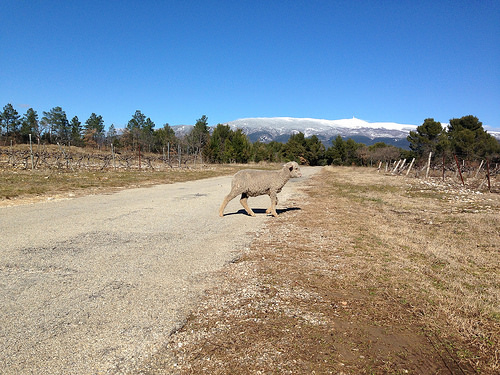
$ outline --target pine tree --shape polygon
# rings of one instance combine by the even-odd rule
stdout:
[[[71,144],[75,146],[83,146],[82,129],[83,131],[82,125],[77,116],[74,116],[70,122],[71,136],[70,135]]]
[[[70,133],[69,123],[67,119],[66,114],[61,107],[54,107],[48,112],[43,112],[43,116],[40,124],[41,124],[44,129],[50,143],[59,142],[57,141],[65,142],[69,141],[69,137]]]
[[[23,117],[21,123],[21,134],[24,141],[28,141],[30,133],[34,141],[35,137],[39,142],[41,136],[40,132],[38,116],[37,112],[33,108],[29,108],[26,113]]]
[[[309,164],[313,166],[316,165],[322,165],[326,164],[326,160],[325,153],[326,152],[325,147],[316,135],[314,135],[306,139],[306,154],[305,158],[309,161]]]
[[[171,148],[175,147],[178,142],[175,132],[170,126],[167,122],[163,127],[154,131],[154,136],[156,148],[157,151],[162,151],[164,147],[166,147],[169,143]]]
[[[84,141],[86,145],[96,146],[101,143],[104,137],[104,122],[102,116],[92,113],[89,118],[85,123],[84,130]]]
[[[19,127],[21,123],[20,116],[13,106],[9,103],[9,104],[5,105],[2,112],[0,114],[0,122],[3,128],[5,128],[5,135],[8,137],[12,137],[19,132]]]
[[[470,115],[459,118],[451,119],[448,129],[448,137],[453,153],[467,159],[473,159],[486,157],[500,153],[500,143],[493,137],[484,130],[482,124],[477,117]]]
[[[339,134],[332,142],[332,147],[328,149],[328,158],[332,164],[337,165],[343,165],[347,160],[347,156],[346,143]]]
[[[410,148],[418,158],[426,156],[431,152],[435,155],[443,154],[448,147],[448,143],[446,137],[446,133],[440,122],[437,122],[432,118],[425,119],[423,124],[417,127],[416,131],[410,131],[407,139],[410,143]]]
[[[208,117],[204,115],[199,119],[197,120],[195,126],[188,135],[187,138],[188,145],[195,150],[195,154],[201,155],[210,138],[209,136]]]
[[[286,160],[300,162],[302,156],[305,160],[306,148],[306,142],[304,134],[301,132],[291,135],[284,147],[284,156]]]
[[[129,121],[125,130],[126,131],[125,136],[125,142],[135,151],[139,145],[140,141],[141,134],[141,130],[145,127],[146,121],[146,117],[140,110],[136,110],[136,111],[132,117]]]

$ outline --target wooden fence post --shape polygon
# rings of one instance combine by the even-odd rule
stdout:
[[[412,169],[413,164],[415,160],[415,158],[413,158],[411,162],[407,172],[406,175],[407,177],[408,175],[409,174],[411,169]]]
[[[401,158],[397,163],[393,169],[391,173],[394,174],[398,167],[401,162]]]
[[[138,147],[139,155],[139,170],[141,170],[141,147],[139,143]]]
[[[488,187],[490,194],[491,192],[490,175],[490,161],[491,160],[487,159],[487,175]]]
[[[400,167],[399,168],[399,169],[401,173],[404,169],[406,162],[407,159],[405,158],[402,163]]]
[[[428,162],[427,165],[426,174],[425,178],[427,179],[428,177],[430,166],[431,159],[432,153],[433,152],[429,152]]]
[[[485,160],[481,160],[480,166],[479,167],[475,174],[474,179],[476,179],[478,175],[478,174],[480,171],[483,165],[484,161]]]
[[[180,169],[181,166],[181,147],[179,143],[178,148],[178,165]]]
[[[31,162],[31,169],[34,170],[34,160],[33,155],[32,140],[32,136],[30,133],[29,135],[30,148]]]
[[[114,170],[116,170],[115,158],[114,149],[113,143],[111,143],[111,149],[113,164]]]
[[[460,176],[463,186],[465,186],[465,185],[461,171],[457,156],[456,157],[456,153],[454,156]]]
[[[442,176],[442,180],[445,181],[445,155],[443,152],[443,161],[442,159],[443,163]]]

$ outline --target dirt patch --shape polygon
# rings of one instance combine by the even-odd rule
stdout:
[[[238,261],[227,266],[219,275],[218,287],[208,291],[205,300],[180,331],[172,335],[170,342],[143,365],[141,374],[179,373],[184,374],[286,373],[323,374],[494,374],[500,369],[498,359],[500,310],[498,304],[499,290],[500,200],[497,194],[465,194],[443,187],[440,183],[382,175],[369,169],[325,168],[302,194],[286,205],[297,208],[284,212],[277,220],[272,220]]]

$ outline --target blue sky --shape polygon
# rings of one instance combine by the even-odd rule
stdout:
[[[335,1],[331,0],[285,1],[109,1],[36,1],[2,0],[0,7],[0,107],[10,103],[23,115],[30,106],[41,115],[55,106],[61,106],[70,120],[75,114],[84,123],[92,112],[102,116],[106,126],[124,127],[137,109],[154,121],[157,128],[164,125],[192,124],[203,115],[208,116],[209,125],[250,117],[271,117],[280,116],[337,119],[356,117],[371,122],[387,121],[419,125],[429,116],[440,122],[470,114],[477,116],[485,126],[500,130],[500,0],[464,1]]]

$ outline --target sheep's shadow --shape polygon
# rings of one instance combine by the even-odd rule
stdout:
[[[300,210],[302,209],[299,207],[290,207],[288,208],[280,209],[276,209],[277,214],[279,215],[286,212]],[[239,214],[243,214],[247,216],[250,216],[246,211],[245,209],[241,209],[236,212],[225,213],[223,216],[229,216]],[[252,208],[252,211],[257,215],[262,214],[266,214],[266,209],[256,208],[257,209]]]

